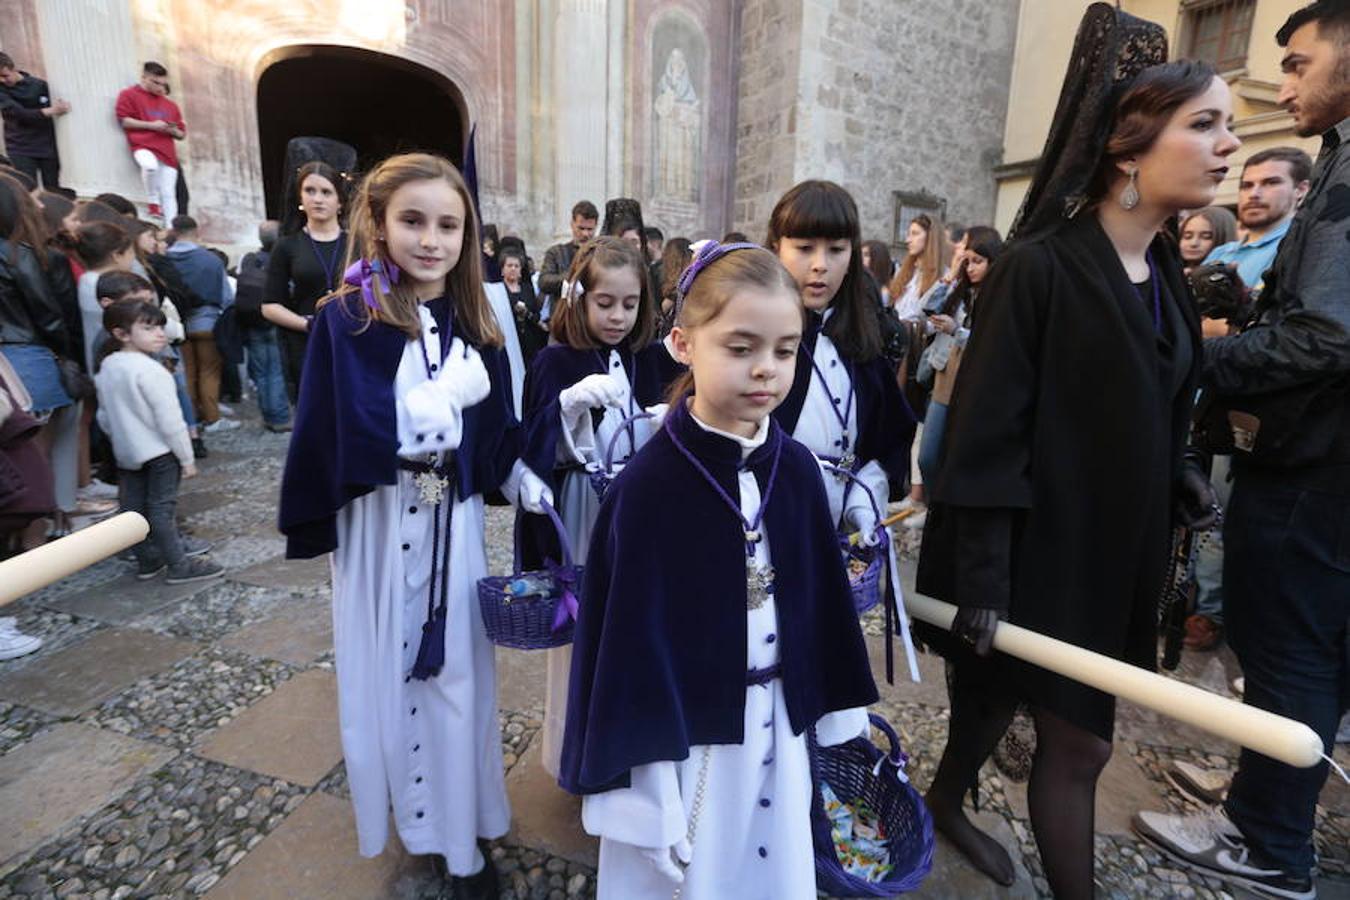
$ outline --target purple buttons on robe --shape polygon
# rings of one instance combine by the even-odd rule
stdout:
[[[765,642],[772,645],[776,640],[776,634],[771,633],[766,637]]]
[[[758,854],[762,859],[767,857],[768,852],[766,847],[762,846],[758,848]]]
[[[767,808],[771,806],[771,801],[767,798],[760,798],[759,805],[763,808]]]

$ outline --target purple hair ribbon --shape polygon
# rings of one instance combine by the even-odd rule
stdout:
[[[744,249],[763,249],[760,245],[748,242],[738,242],[725,244],[709,239],[699,243],[693,260],[681,275],[677,285],[676,313],[675,318],[677,322],[685,299],[697,275],[713,262],[731,252]]]
[[[343,280],[346,284],[360,287],[364,303],[372,310],[378,311],[379,307],[374,288],[377,277],[380,291],[388,292],[391,284],[398,284],[401,272],[392,262],[386,263],[379,260],[368,260],[362,259],[355,262],[344,271]]]

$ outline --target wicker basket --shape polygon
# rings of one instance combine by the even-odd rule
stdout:
[[[557,530],[564,559],[562,565],[531,572],[520,572],[519,547],[517,543],[515,563],[516,574],[505,576],[491,576],[480,579],[478,585],[480,611],[488,638],[497,645],[519,649],[546,649],[571,644],[575,624],[576,606],[582,568],[576,565],[566,530],[557,512],[545,502],[544,509]],[[512,590],[512,585],[523,580],[538,581],[546,586],[541,592],[521,595]]]
[[[849,533],[845,530],[838,535],[846,566],[855,561],[865,564],[865,569],[856,575],[850,569],[849,576],[856,612],[860,616],[880,603],[884,587],[882,577],[886,563],[886,551],[884,546],[870,547],[851,544]],[[881,509],[869,487],[851,471],[829,464],[824,464],[825,471],[848,479],[863,490],[868,498],[879,522],[882,517]],[[889,536],[882,534],[881,540],[889,540]]]
[[[624,419],[609,440],[602,462],[588,466],[587,473],[590,484],[599,499],[603,499],[609,485],[622,468],[622,463],[617,470],[613,463],[612,457],[618,437],[623,434],[628,426],[640,420],[654,418],[654,414],[644,411]]]
[[[814,729],[808,730],[808,747],[813,780],[811,819],[817,886],[824,895],[838,897],[889,897],[917,889],[931,869],[935,843],[932,819],[918,792],[901,773],[907,760],[894,729],[882,718],[869,713],[870,722],[887,736],[891,747],[887,754],[862,737],[834,747],[821,747],[816,743]],[[884,880],[873,882],[848,874],[842,867],[835,852],[830,823],[823,806],[820,786],[823,781],[843,803],[852,804],[861,800],[879,815],[886,836],[892,871]]]

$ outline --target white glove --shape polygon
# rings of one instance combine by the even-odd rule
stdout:
[[[553,506],[554,500],[552,492],[548,485],[531,470],[527,468],[522,475],[519,492],[518,504],[520,508],[529,513],[540,515],[545,514],[543,503]]]
[[[472,407],[489,396],[491,389],[491,381],[478,351],[471,346],[467,346],[458,338],[454,338],[440,373],[435,380],[446,385],[443,389],[449,402],[462,410]]]
[[[686,838],[682,839],[673,846],[661,848],[639,848],[640,853],[660,874],[677,884],[684,882],[684,870],[680,867],[689,865],[692,858],[692,849]],[[677,865],[677,858],[681,865]]]
[[[861,532],[860,541],[861,545],[869,548],[877,546],[880,542],[880,537],[878,533],[878,518],[869,500],[861,490],[856,488],[850,494],[850,501],[855,499],[854,495],[860,495],[861,503],[852,502],[844,511],[844,521],[852,532]]]
[[[589,409],[618,405],[625,392],[624,386],[608,373],[590,375],[562,391],[558,397],[563,415],[568,418],[576,418]]]
[[[649,407],[645,408],[645,412],[651,414],[652,418],[649,421],[653,429],[660,429],[669,410],[669,404],[665,403],[660,403]]]

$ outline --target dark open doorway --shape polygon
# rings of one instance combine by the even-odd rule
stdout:
[[[333,138],[354,146],[359,154],[359,169],[366,172],[372,164],[397,151],[424,150],[439,153],[462,166],[466,113],[462,95],[451,81],[433,70],[396,57],[356,48],[312,45],[282,48],[269,56],[257,82],[258,121],[267,215],[279,219],[283,202],[292,202],[292,198],[282,198],[286,142],[295,136],[312,135]]]

